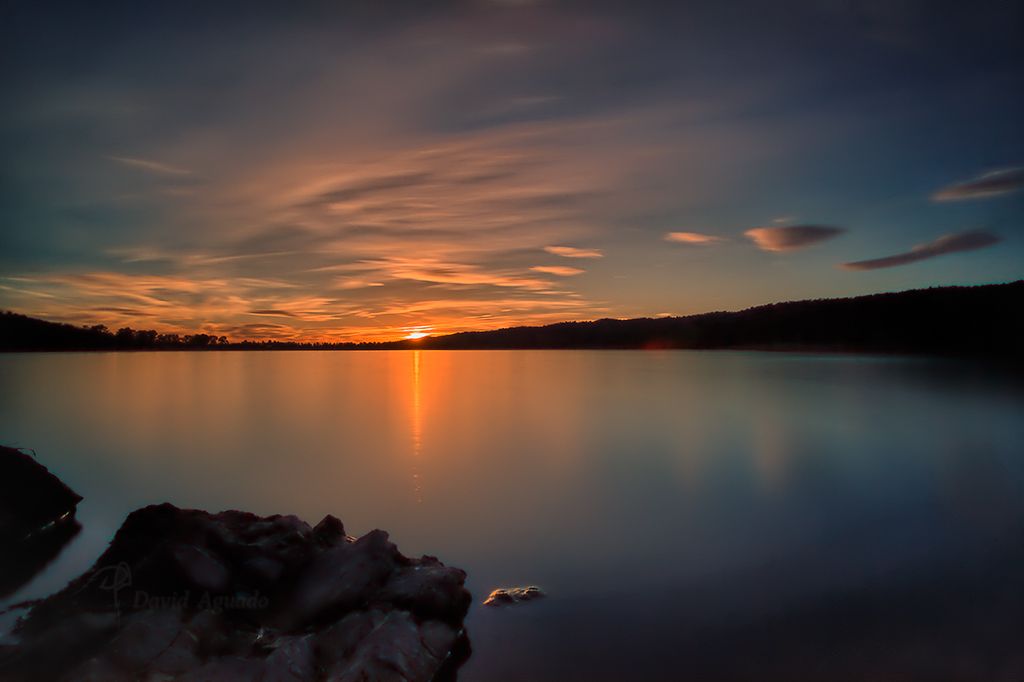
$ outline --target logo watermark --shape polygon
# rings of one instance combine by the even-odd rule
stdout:
[[[101,567],[92,574],[88,584],[92,584],[99,580],[98,589],[112,593],[112,605],[119,622],[125,607],[129,606],[133,610],[211,610],[216,612],[250,610],[265,610],[269,605],[269,598],[256,591],[252,593],[219,594],[208,591],[194,592],[190,590],[168,594],[153,594],[141,589],[132,590],[133,578],[130,566],[126,563],[122,562],[117,564]]]

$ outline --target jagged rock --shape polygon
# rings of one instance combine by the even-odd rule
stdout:
[[[345,529],[341,521],[332,515],[327,515],[314,527],[313,532],[316,540],[321,544],[328,546],[334,545],[346,537]]]
[[[502,588],[493,590],[484,602],[484,606],[497,606],[510,605],[534,600],[546,596],[544,592],[537,586],[526,586],[524,587]]]
[[[101,655],[116,667],[130,674],[137,674],[168,649],[178,636],[184,625],[178,613],[168,610],[139,611],[128,617],[118,633],[104,649]]]
[[[384,620],[385,614],[380,611],[359,611],[349,614],[316,635],[315,644],[321,663],[326,670],[339,670],[345,666],[358,645]]]
[[[9,447],[0,446],[0,542],[18,541],[65,517],[73,515],[77,505],[82,498],[63,483],[30,455]]]
[[[82,612],[69,615],[33,636],[25,637],[15,632],[13,643],[0,647],[0,680],[55,679],[59,673],[79,661],[88,658],[115,635],[120,624],[117,615],[109,612],[103,613]]]
[[[292,516],[259,517],[236,510],[214,514],[164,505],[143,508],[129,515],[109,547],[92,568],[61,591],[36,605],[15,629],[17,644],[0,650],[0,679],[129,680],[261,680],[265,682],[306,682],[321,679],[354,680],[398,679],[408,682],[433,679],[440,669],[449,666],[465,637],[461,626],[471,598],[464,587],[465,573],[429,557],[413,560],[402,555],[383,531],[374,531],[358,539],[347,537],[340,521],[328,516],[314,528]]]
[[[205,663],[198,668],[182,674],[174,678],[175,682],[252,682],[260,680],[263,669],[263,660],[257,659],[232,656],[213,659]]]
[[[188,671],[198,668],[201,664],[199,653],[199,638],[190,626],[180,629],[172,643],[156,657],[147,669],[151,677],[167,679],[171,679]]]
[[[172,548],[172,555],[179,569],[190,583],[197,588],[214,592],[221,592],[227,587],[230,577],[227,568],[209,553],[198,547],[191,545],[180,545]]]
[[[276,643],[275,650],[267,657],[260,682],[312,682],[316,676],[316,668],[314,644],[311,635],[283,637]]]
[[[448,621],[458,620],[468,608],[468,594],[462,587],[467,575],[460,570],[445,566],[435,558],[427,556],[414,564],[403,567],[393,573],[383,590],[384,599],[406,608],[421,618]]]
[[[9,447],[0,446],[0,598],[10,595],[30,580],[59,554],[60,550],[80,531],[80,526],[74,518],[77,505],[82,498],[63,483],[30,455]]]
[[[407,611],[391,611],[356,647],[355,654],[339,666],[328,668],[325,679],[331,682],[363,682],[373,680],[392,680],[399,681],[432,679],[444,661],[444,656],[440,656],[425,642],[423,631]],[[432,644],[441,643],[436,630],[431,631]],[[451,646],[456,641],[456,634],[452,631]]]
[[[399,554],[394,544],[390,542],[386,532],[375,530],[352,543],[342,542],[328,549],[314,559],[298,583],[290,603],[291,619],[292,624],[308,623],[325,614],[329,615],[348,611],[368,603],[379,591],[381,587],[397,567]]]

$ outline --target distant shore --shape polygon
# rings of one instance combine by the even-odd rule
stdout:
[[[964,287],[942,287],[837,299],[820,299],[770,304],[735,312],[715,312],[679,317],[619,319],[558,323],[541,327],[518,327],[385,342],[310,343],[286,341],[238,341],[203,333],[181,335],[123,328],[113,332],[102,326],[84,327],[51,322],[12,312],[0,313],[0,352],[75,351],[367,350],[638,349],[749,350],[789,352],[884,353],[951,355],[1020,355],[1024,341],[1024,325],[1018,312],[1024,307],[1024,279],[1010,283]]]

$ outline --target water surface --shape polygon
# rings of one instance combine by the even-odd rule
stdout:
[[[405,554],[430,553],[467,570],[477,605],[493,587],[536,583],[552,595],[546,601],[496,612],[475,605],[467,622],[474,652],[459,678],[465,680],[678,679],[689,671],[705,679],[837,679],[896,671],[932,671],[931,680],[1002,674],[1021,663],[1004,643],[1021,636],[1024,529],[1024,395],[1017,380],[948,360],[683,351],[400,351],[392,352],[193,352],[0,355],[0,442],[36,450],[40,460],[85,498],[78,511],[83,531],[41,575],[8,601],[44,595],[91,565],[129,511],[161,500],[188,507],[296,514],[313,524],[328,512],[342,518],[350,535],[384,527]]]

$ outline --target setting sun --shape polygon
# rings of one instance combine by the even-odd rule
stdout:
[[[408,340],[414,340],[423,338],[429,336],[429,332],[423,331],[413,331],[406,335],[404,338]]]

